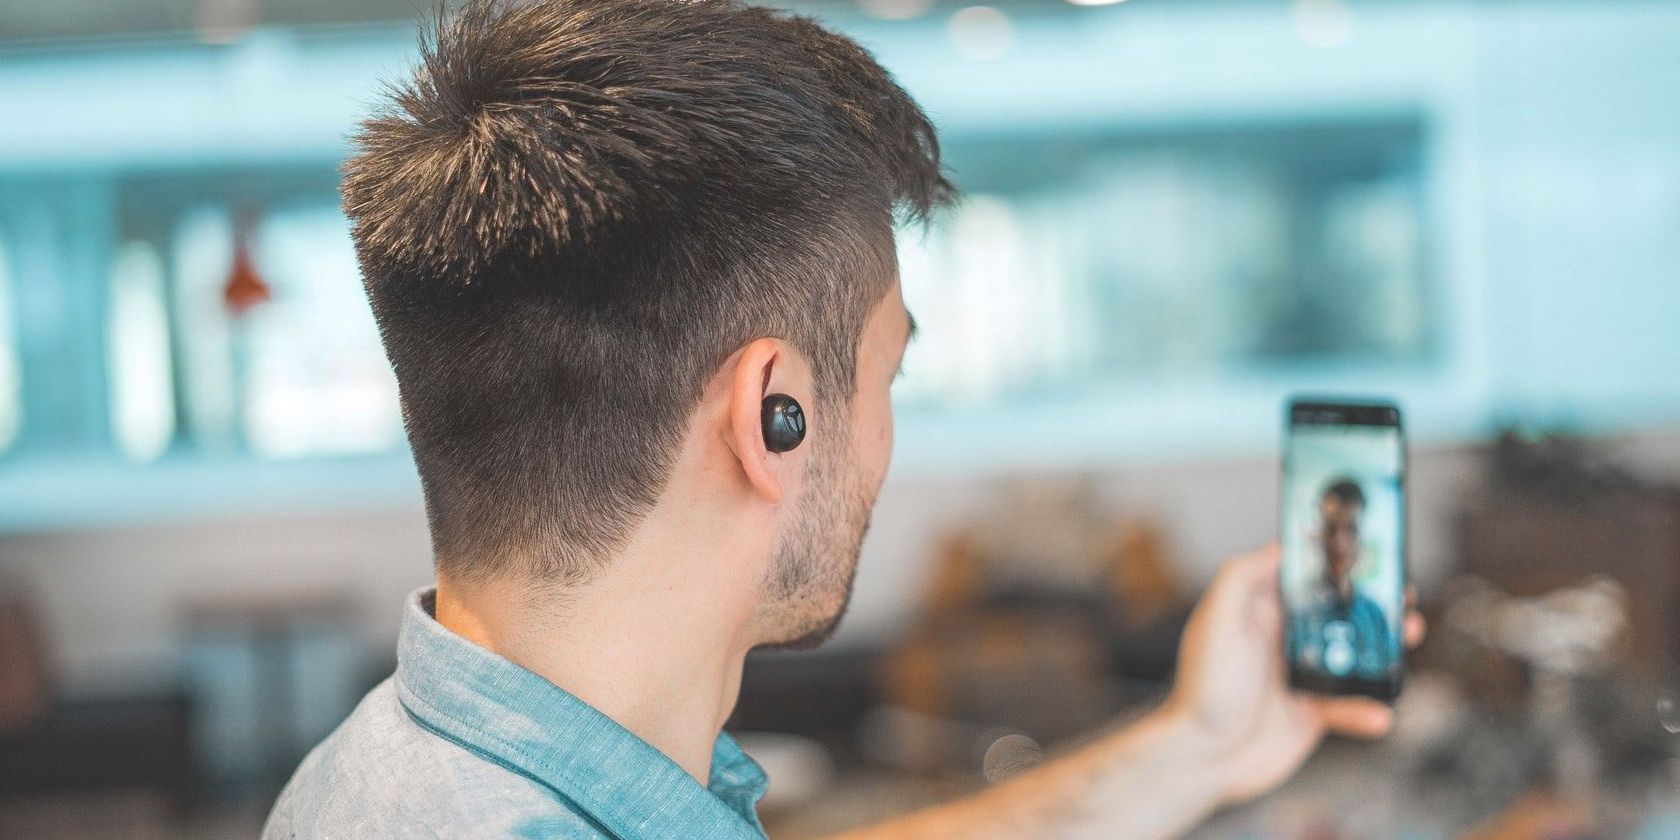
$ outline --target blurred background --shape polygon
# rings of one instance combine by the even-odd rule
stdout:
[[[1410,566],[1435,632],[1414,661],[1396,735],[1380,744],[1329,743],[1294,782],[1197,830],[1204,837],[1680,837],[1680,148],[1680,3],[1651,0],[1014,0],[970,7],[942,0],[837,0],[798,6],[872,48],[939,124],[965,204],[900,242],[905,294],[922,327],[899,387],[899,442],[843,633],[819,653],[754,657],[732,727],[776,780],[762,811],[775,837],[806,837],[969,791],[1007,776],[1160,698],[1186,611],[1222,559],[1274,536],[1281,404],[1290,392],[1396,397],[1412,430]],[[412,62],[421,0],[0,0],[0,836],[251,837],[294,763],[392,668],[400,599],[431,576],[418,483],[403,442],[393,381],[362,294],[335,183],[355,122]]]

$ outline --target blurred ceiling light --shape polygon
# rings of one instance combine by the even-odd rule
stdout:
[[[1066,0],[1069,4],[1079,6],[1095,6],[1112,5],[1124,2],[1127,0]]]
[[[1013,44],[1013,28],[1009,18],[1002,10],[988,6],[970,6],[953,13],[948,25],[948,33],[953,46],[960,55],[971,60],[986,61],[997,59],[1007,53]]]
[[[1351,29],[1351,12],[1343,0],[1295,0],[1293,12],[1295,27],[1300,38],[1311,47],[1330,48],[1339,47],[1347,43]]]
[[[193,27],[202,41],[215,44],[230,44],[238,41],[248,31],[261,22],[262,14],[261,0],[198,0],[194,7],[192,19]]]
[[[859,6],[867,14],[876,18],[888,20],[909,20],[920,16],[933,7],[933,0],[859,0]]]

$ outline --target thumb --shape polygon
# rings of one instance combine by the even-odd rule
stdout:
[[[1378,738],[1388,733],[1394,723],[1393,708],[1377,701],[1359,698],[1312,698],[1327,729],[1345,736],[1368,739]]]

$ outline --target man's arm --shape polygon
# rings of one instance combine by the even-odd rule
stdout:
[[[1220,804],[1224,794],[1210,742],[1198,732],[1193,721],[1164,707],[1130,726],[977,795],[844,835],[845,840],[874,840],[878,838],[1032,838],[1099,836],[1126,837],[1167,837],[1183,831]]]
[[[1264,793],[1292,774],[1328,730],[1361,737],[1378,737],[1390,728],[1393,714],[1387,706],[1368,699],[1311,697],[1292,693],[1285,683],[1281,649],[1282,612],[1276,586],[1278,553],[1275,546],[1228,562],[1193,614],[1180,649],[1178,675],[1172,695],[1164,705],[1136,723],[978,795],[844,835],[849,840],[880,838],[1169,837],[1189,829],[1217,807]],[[1409,614],[1406,635],[1413,644],[1423,633],[1421,618]]]

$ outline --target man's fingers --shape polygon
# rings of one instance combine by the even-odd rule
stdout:
[[[1221,567],[1219,574],[1248,585],[1273,581],[1277,574],[1281,553],[1277,542],[1273,541],[1259,549],[1233,557]]]
[[[1319,711],[1327,729],[1346,736],[1369,739],[1383,736],[1392,728],[1394,720],[1393,711],[1389,706],[1374,700],[1359,698],[1318,698]]]
[[[1405,646],[1409,649],[1417,647],[1422,641],[1427,631],[1427,623],[1416,607],[1418,598],[1415,586],[1407,585],[1404,596],[1404,604],[1406,612],[1403,627],[1403,638]]]
[[[1415,648],[1421,643],[1427,631],[1427,622],[1420,612],[1409,611],[1404,620],[1403,635],[1404,641],[1407,648]]]
[[[1275,588],[1279,561],[1279,550],[1275,541],[1260,549],[1231,558],[1221,566],[1203,603],[1208,611],[1237,616],[1250,600],[1269,586]]]
[[[1276,585],[1281,557],[1281,551],[1277,542],[1273,541],[1258,550],[1239,556],[1233,564],[1239,569],[1239,573],[1246,581],[1250,589]]]

